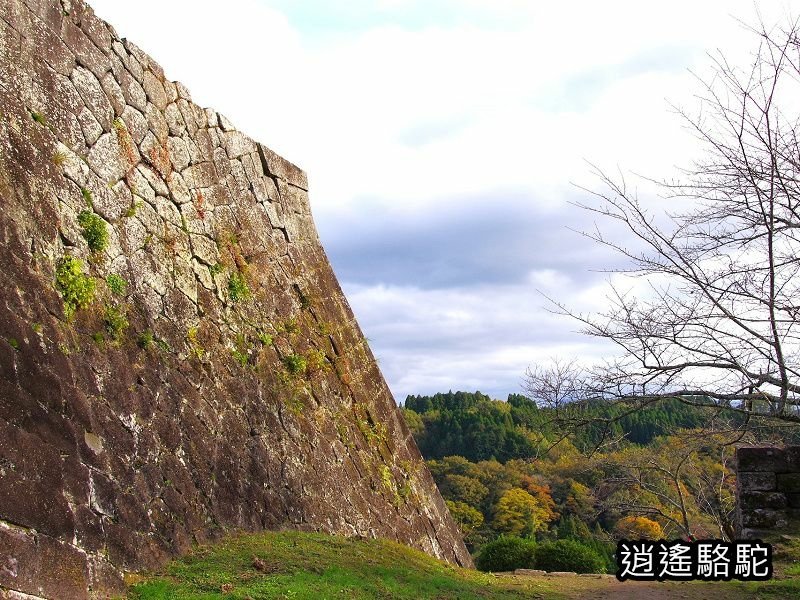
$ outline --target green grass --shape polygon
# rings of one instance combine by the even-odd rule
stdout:
[[[730,584],[739,587],[744,590],[748,597],[757,600],[784,600],[800,598],[800,579],[783,579],[779,580],[772,580],[765,582],[737,582]]]
[[[356,540],[326,535],[293,532],[233,536],[213,547],[200,547],[187,557],[172,563],[162,573],[134,586],[129,595],[129,599],[144,600],[165,599],[184,600],[293,598],[319,600],[330,598],[365,599],[369,598],[414,599],[422,598],[469,599],[531,598],[530,594],[498,582],[493,576],[470,570],[456,568],[399,544],[383,540]],[[558,598],[556,594],[548,593],[539,598]]]
[[[601,579],[576,576],[555,578],[496,575],[455,567],[397,543],[384,540],[358,540],[326,535],[296,532],[266,532],[231,536],[218,544],[198,547],[187,556],[169,564],[159,573],[132,576],[128,600],[257,600],[277,598],[318,600],[337,599],[483,599],[488,600],[534,598],[542,600],[612,598],[624,592],[626,597],[685,598],[691,600],[781,600],[800,597],[800,578],[744,583],[618,582],[613,577]]]

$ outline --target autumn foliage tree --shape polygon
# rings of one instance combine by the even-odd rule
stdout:
[[[627,516],[620,519],[616,524],[614,528],[614,533],[617,538],[630,540],[645,539],[655,540],[663,537],[663,531],[661,525],[657,522],[648,518],[640,516]]]
[[[503,494],[496,506],[493,524],[497,531],[508,534],[522,536],[529,536],[541,529],[546,529],[553,516],[552,510],[521,488],[511,488]]]

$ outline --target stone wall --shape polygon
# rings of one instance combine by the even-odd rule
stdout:
[[[121,588],[123,572],[156,566],[198,544],[232,531],[290,527],[344,534],[394,538],[456,564],[471,565],[471,559],[382,377],[322,249],[310,214],[306,173],[237,130],[223,115],[195,104],[185,86],[168,80],[154,59],[120,36],[79,0],[0,0],[0,471],[0,589],[62,600],[100,596]]]
[[[762,447],[742,447],[737,449],[737,537],[744,539],[768,539],[778,534],[800,532],[800,446],[790,446],[782,448]]]

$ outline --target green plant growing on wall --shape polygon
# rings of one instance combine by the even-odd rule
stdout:
[[[142,205],[142,201],[135,200],[126,211],[123,217],[130,218],[136,215],[138,210]]]
[[[48,125],[47,121],[43,114],[36,111],[31,111],[31,116],[34,121],[39,124],[43,126],[47,127]]]
[[[234,358],[239,364],[240,366],[245,367],[249,364],[249,354],[245,351],[234,348],[231,352]]]
[[[286,333],[290,335],[295,334],[300,330],[299,326],[294,318],[285,321],[279,324],[276,328],[276,330],[279,334]]]
[[[278,389],[284,404],[293,414],[297,415],[301,414],[305,405],[304,399],[308,394],[308,389],[303,379],[292,374],[286,369],[282,369],[277,375]]]
[[[92,211],[88,210],[84,210],[79,213],[78,218],[78,222],[82,229],[82,234],[92,252],[97,253],[101,252],[107,248],[109,236],[107,226],[104,220]]]
[[[154,335],[152,330],[148,329],[139,334],[137,338],[137,344],[141,349],[146,350],[152,347],[154,340]]]
[[[199,331],[197,326],[191,326],[187,332],[187,340],[189,347],[189,355],[200,360],[205,355],[206,351],[203,347],[198,338]]]
[[[387,465],[383,465],[381,469],[381,480],[382,484],[387,490],[391,490],[393,487],[393,480],[391,472]]]
[[[291,354],[282,358],[282,362],[288,373],[295,376],[303,375],[307,371],[308,365],[306,358],[302,355],[296,354]]]
[[[223,272],[223,267],[221,263],[216,263],[213,265],[209,266],[209,271],[212,276],[215,276]]]
[[[65,256],[57,263],[55,282],[56,288],[63,297],[65,315],[69,320],[76,310],[88,307],[94,299],[95,291],[95,281],[90,277],[82,273],[83,266],[81,261],[73,257]]]
[[[20,345],[18,341],[14,338],[8,338],[8,342],[11,347],[15,350],[19,351],[20,349]]]
[[[129,169],[132,170],[137,162],[137,157],[134,143],[130,134],[124,122],[121,118],[115,118],[112,124],[117,136],[118,143],[120,146],[127,160]]]
[[[59,167],[63,166],[67,159],[67,155],[62,151],[58,151],[53,154],[52,159],[53,163]]]
[[[324,372],[330,371],[330,365],[327,359],[324,351],[317,349],[310,349],[305,353],[305,357],[307,364],[307,369],[309,373]]]
[[[228,293],[229,297],[232,302],[237,302],[248,299],[250,296],[250,291],[245,278],[240,272],[233,272],[228,281]]]
[[[105,331],[114,343],[118,345],[121,341],[123,336],[129,325],[124,307],[116,305],[107,305],[104,312],[103,321]]]
[[[297,291],[298,297],[300,304],[302,310],[308,310],[311,306],[311,301],[306,294],[304,294],[298,287]]]
[[[93,198],[92,193],[89,189],[82,187],[81,190],[81,194],[86,204],[88,209],[93,210],[94,207],[93,202]]]
[[[234,347],[231,351],[233,356],[242,367],[248,366],[250,363],[250,358],[251,346],[246,335],[242,333],[238,333],[235,338]]]
[[[258,334],[258,338],[262,345],[267,346],[271,346],[273,343],[273,336],[263,331]]]
[[[118,274],[113,273],[108,275],[106,279],[107,286],[112,293],[119,296],[125,296],[127,289],[127,281]]]

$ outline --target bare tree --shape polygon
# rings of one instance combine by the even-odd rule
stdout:
[[[620,223],[634,237],[637,250],[596,230],[583,233],[596,242],[612,248],[628,259],[630,267],[621,271],[645,281],[644,292],[631,293],[612,285],[609,308],[601,314],[581,314],[556,301],[556,310],[580,320],[585,333],[612,341],[621,351],[619,358],[574,376],[568,384],[545,384],[547,371],[532,369],[528,374],[528,392],[545,397],[546,386],[573,389],[577,398],[625,398],[641,405],[664,398],[678,398],[686,402],[800,424],[800,237],[800,44],[797,20],[783,28],[751,28],[759,43],[750,70],[744,72],[729,64],[721,53],[714,57],[715,76],[704,84],[698,118],[679,112],[707,150],[704,159],[685,172],[681,182],[660,182],[663,197],[688,201],[693,208],[680,214],[666,214],[667,219],[648,210],[622,178],[612,178],[597,169],[604,191],[585,190],[595,199],[578,205],[603,219]],[[550,372],[551,378],[563,378],[565,373]]]
[[[608,455],[605,467],[609,472],[599,485],[596,493],[604,509],[654,518],[665,526],[668,531],[677,530],[684,536],[701,536],[716,535],[729,540],[734,538],[734,480],[730,471],[731,449],[717,436],[695,435],[663,437],[655,446],[647,448],[631,448]]]

